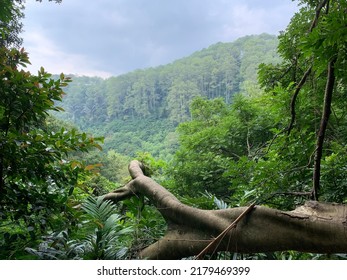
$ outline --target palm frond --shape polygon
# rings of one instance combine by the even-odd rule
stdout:
[[[110,201],[104,201],[102,197],[95,198],[93,197],[88,197],[84,203],[82,203],[82,210],[83,210],[89,215],[91,219],[103,225],[108,218],[117,211],[117,206],[115,205]]]

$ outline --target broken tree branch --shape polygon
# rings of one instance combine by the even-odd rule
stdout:
[[[129,171],[133,179],[125,186],[105,196],[104,199],[109,199],[116,202],[134,195],[142,194],[151,200],[166,220],[168,225],[166,234],[156,242],[141,251],[137,257],[145,259],[178,259],[197,255],[203,250],[227,228],[237,221],[237,227],[227,232],[217,248],[211,247],[204,252],[211,253],[218,251],[225,251],[243,253],[268,252],[287,250],[293,250],[317,253],[338,253],[347,252],[347,206],[313,202],[309,202],[293,211],[282,211],[261,206],[257,206],[240,220],[239,216],[246,211],[248,207],[242,207],[219,210],[204,210],[191,207],[182,203],[171,193],[152,179],[143,174],[143,165],[137,161],[132,161],[129,166]]]

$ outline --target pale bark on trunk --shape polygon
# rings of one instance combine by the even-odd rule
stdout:
[[[227,233],[217,246],[212,246],[208,253],[214,253],[218,251],[225,251],[245,253],[270,252],[288,250],[317,253],[347,253],[347,209],[346,205],[320,203],[315,201],[309,201],[304,205],[299,207],[292,211],[282,211],[261,206],[256,206],[237,223],[236,227]],[[196,256],[245,211],[246,207],[233,208],[222,210],[203,210],[191,207],[182,203],[171,193],[152,179],[144,175],[142,163],[133,160],[128,167],[132,180],[126,185],[107,195],[103,198],[117,202],[140,193],[150,199],[160,212],[167,222],[168,228],[165,236],[140,252],[139,258],[154,259],[178,259],[191,256]]]

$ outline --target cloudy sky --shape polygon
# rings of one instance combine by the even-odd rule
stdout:
[[[105,77],[122,74],[136,69],[156,66],[169,63],[218,42],[230,42],[245,35],[258,34],[265,32],[276,35],[287,26],[291,17],[298,9],[295,3],[290,0],[140,0],[63,0],[62,4],[49,3],[48,0],[38,3],[34,0],[27,0],[24,24],[24,47],[29,53],[32,64],[29,69],[34,72],[42,66],[51,73],[59,73],[100,76]]]

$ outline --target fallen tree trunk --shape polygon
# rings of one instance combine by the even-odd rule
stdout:
[[[288,250],[317,253],[347,253],[347,209],[346,205],[320,203],[315,201],[309,201],[304,205],[299,207],[292,211],[282,211],[261,206],[255,206],[218,242],[217,246],[211,246],[207,253],[222,251],[245,253],[270,252]],[[182,203],[173,195],[163,187],[150,178],[144,175],[142,163],[133,160],[129,166],[130,175],[133,179],[125,186],[105,195],[104,199],[116,202],[140,193],[150,199],[164,217],[168,224],[168,228],[164,237],[140,252],[139,258],[156,259],[179,259],[185,257],[197,255],[209,245],[212,241],[241,215],[247,208],[243,207],[220,210],[203,210],[191,207]]]

